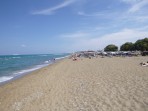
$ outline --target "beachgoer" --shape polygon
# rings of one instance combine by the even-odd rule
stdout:
[[[148,66],[148,61],[147,63],[143,62],[139,64],[142,66]]]

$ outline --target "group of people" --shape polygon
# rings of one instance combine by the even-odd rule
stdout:
[[[148,61],[146,62],[141,62],[140,65],[143,66],[148,66]]]

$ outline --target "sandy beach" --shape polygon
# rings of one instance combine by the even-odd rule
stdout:
[[[117,57],[109,58],[107,57],[103,58],[97,57],[99,58],[94,58],[90,59],[86,58],[80,59],[76,61],[71,61],[73,60],[67,58],[56,63],[33,72],[21,78],[1,86],[0,87],[0,111],[148,111],[148,67],[143,67],[139,65],[140,62],[144,62],[148,61],[148,57]]]

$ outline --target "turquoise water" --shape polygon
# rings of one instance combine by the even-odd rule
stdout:
[[[37,54],[39,55],[35,54],[37,55],[8,55],[0,56],[0,83],[3,82],[10,80],[16,77],[21,75],[38,69],[53,63],[54,61],[55,63],[55,60],[61,59],[68,55],[69,54]]]

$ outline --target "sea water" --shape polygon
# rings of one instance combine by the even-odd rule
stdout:
[[[41,68],[53,63],[54,62],[59,59],[61,59],[69,55],[67,54],[38,54],[34,55],[0,55],[0,83],[8,81],[16,77],[30,72]]]

